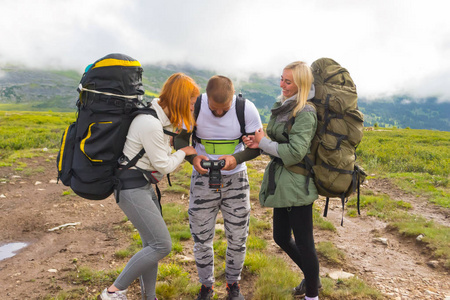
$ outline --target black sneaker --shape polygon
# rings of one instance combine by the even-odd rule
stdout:
[[[292,292],[293,296],[298,297],[304,297],[306,292],[306,287],[304,278],[299,285],[292,290]],[[319,278],[318,287],[319,291],[320,290],[322,289],[322,285]]]
[[[242,295],[240,291],[240,287],[238,283],[236,282],[235,282],[231,285],[230,286],[227,282],[227,288],[226,288],[228,295],[226,299],[229,300],[245,300],[244,296]]]
[[[207,287],[204,285],[202,285],[200,291],[196,300],[211,300],[213,296],[214,292],[213,291],[213,287]]]

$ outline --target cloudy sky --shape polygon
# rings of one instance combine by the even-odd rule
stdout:
[[[210,69],[224,75],[234,76],[257,72],[269,75],[279,75],[286,64],[296,60],[301,60],[311,63],[319,57],[331,57],[349,70],[357,85],[359,94],[368,97],[406,92],[418,96],[437,96],[443,100],[450,101],[450,20],[445,0],[307,0],[284,0],[280,1],[256,0],[193,0],[0,0],[0,65],[19,64],[34,67],[70,68],[82,72],[85,66],[103,56],[115,52],[125,53],[145,63],[188,63],[200,68]]]

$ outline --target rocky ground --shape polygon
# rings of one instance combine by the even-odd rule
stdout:
[[[116,229],[122,222],[124,215],[112,198],[100,201],[88,201],[75,196],[63,196],[63,192],[69,189],[60,183],[56,185],[55,156],[47,155],[26,160],[28,171],[19,171],[6,167],[0,168],[0,246],[20,242],[28,244],[13,257],[2,259],[6,252],[0,252],[0,299],[42,299],[46,296],[55,295],[62,289],[66,291],[75,287],[67,280],[67,274],[82,265],[95,270],[113,270],[124,263],[113,256],[116,250],[126,248],[129,238],[126,233]],[[439,261],[433,258],[423,244],[410,238],[403,238],[380,220],[366,216],[364,210],[361,217],[353,218],[344,217],[344,227],[339,226],[341,219],[341,209],[339,201],[331,201],[328,219],[337,227],[337,233],[316,230],[316,242],[329,240],[346,253],[347,258],[343,270],[337,270],[321,264],[321,276],[341,271],[354,274],[383,293],[387,299],[450,299],[450,276]],[[450,227],[449,211],[427,204],[426,200],[404,193],[385,180],[371,180],[365,185],[376,193],[388,193],[392,198],[410,202],[413,206],[411,213],[420,215]],[[241,285],[247,300],[252,298],[255,276],[245,273]],[[187,205],[187,198],[164,192],[163,202],[175,202]],[[267,233],[269,248],[276,255],[290,261],[270,239],[271,234]],[[140,299],[137,282],[129,290],[129,299]],[[255,200],[252,204],[252,213],[256,216],[264,214],[264,210]],[[99,293],[99,289],[83,287],[86,299]],[[192,247],[186,246],[185,257],[192,257]],[[223,288],[218,288],[219,300],[224,294]],[[192,275],[195,279],[195,267],[191,262]],[[317,205],[323,206],[324,201],[316,201]]]

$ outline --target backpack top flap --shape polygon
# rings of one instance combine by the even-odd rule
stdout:
[[[348,110],[353,109],[357,109],[357,95],[356,86],[348,71],[335,61],[329,58],[320,58],[314,62],[311,66],[314,78],[314,83],[316,91],[314,102],[317,104],[328,106],[334,113],[343,114]]]
[[[117,95],[125,95],[129,96],[144,95],[145,91],[142,82],[142,77],[143,69],[141,66],[140,62],[124,54],[109,54],[87,67],[80,82],[79,92],[82,92],[81,88],[98,91],[97,92],[109,93]]]

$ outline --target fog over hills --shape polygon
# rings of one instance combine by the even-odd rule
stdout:
[[[0,69],[0,104],[8,104],[8,110],[29,110],[76,111],[76,101],[78,94],[76,90],[82,74],[72,70],[54,70],[32,69],[8,66]],[[427,129],[450,131],[450,101],[442,101],[434,97],[416,98],[406,94],[374,99],[369,99],[360,95],[359,106],[365,116],[365,126],[371,126],[375,124],[381,127],[390,127],[395,126],[400,128]],[[235,84],[236,92],[242,92],[244,96],[254,102],[259,110],[263,122],[267,122],[270,114],[270,108],[280,92],[278,77],[272,76],[264,76],[255,74],[244,78],[232,78]],[[176,72],[183,72],[195,79],[203,91],[209,78],[216,73],[210,70],[203,70],[187,65],[144,65],[143,82],[146,90],[152,93],[158,94],[163,83],[170,75]]]

